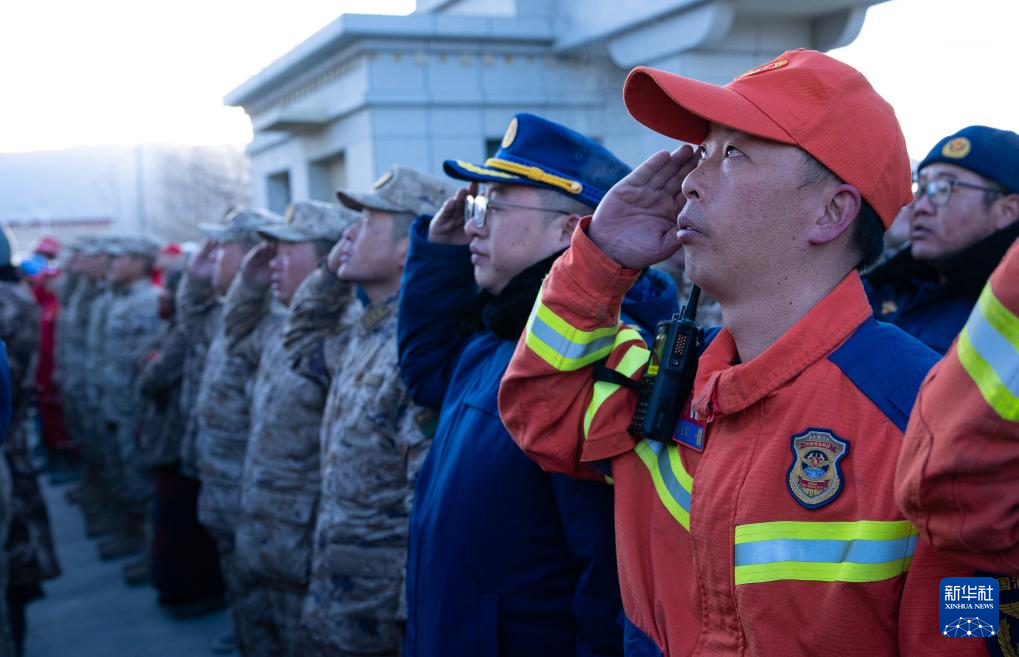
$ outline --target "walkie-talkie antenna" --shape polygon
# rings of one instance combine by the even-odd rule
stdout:
[[[683,311],[682,318],[690,321],[694,321],[696,317],[698,303],[699,301],[700,289],[697,285],[693,285],[687,303]]]

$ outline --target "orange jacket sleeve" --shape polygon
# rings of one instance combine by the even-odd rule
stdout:
[[[623,298],[640,273],[623,268],[604,255],[584,233],[591,218],[584,218],[576,228],[570,249],[554,264],[543,285],[501,385],[499,399],[500,413],[511,435],[524,451],[545,470],[591,478],[597,477],[595,471],[582,463],[601,461],[633,449],[635,441],[626,431],[636,403],[636,392],[618,385],[594,380],[594,365],[600,362],[635,381],[640,379],[650,353],[637,330],[620,324],[619,317]]]
[[[945,358],[931,371],[922,386],[908,426],[898,466],[896,498],[903,511],[936,550],[978,568],[1001,572],[1019,572],[1019,439],[1019,241],[1010,250],[985,287],[967,323]]]

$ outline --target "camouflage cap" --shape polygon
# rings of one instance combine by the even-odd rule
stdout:
[[[92,238],[83,248],[83,254],[92,256],[103,255],[110,255],[112,251],[117,247],[120,237],[112,235],[99,235]]]
[[[358,219],[357,215],[335,204],[318,201],[300,201],[291,204],[287,210],[284,223],[266,226],[257,231],[261,238],[286,242],[300,242],[316,240],[337,242],[349,225]]]
[[[95,248],[95,237],[85,235],[76,237],[67,244],[67,248],[69,252],[75,252],[89,255],[89,252]]]
[[[135,255],[155,259],[158,255],[160,244],[152,238],[141,235],[124,235],[116,238],[108,248],[106,252],[113,256],[124,255]]]
[[[355,211],[367,209],[393,213],[408,213],[416,215],[434,215],[446,200],[456,192],[456,186],[450,182],[413,169],[396,165],[382,175],[374,184],[370,192],[356,192],[349,190],[339,190],[337,195],[341,203]]]
[[[203,223],[198,226],[204,235],[218,242],[255,242],[259,240],[258,231],[265,226],[275,223],[282,223],[283,217],[264,209],[244,208],[238,208],[230,211],[225,217],[222,223]]]

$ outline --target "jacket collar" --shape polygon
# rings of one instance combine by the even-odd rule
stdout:
[[[363,311],[360,317],[360,322],[363,330],[367,332],[373,329],[386,319],[395,313],[397,306],[398,295],[393,295],[385,300],[375,304],[364,304]]]
[[[1009,248],[1019,237],[1019,221],[992,234],[955,254],[935,264],[917,261],[912,257],[910,246],[906,247],[887,262],[874,268],[867,277],[871,284],[879,286],[891,283],[919,285],[924,282],[938,282],[944,275],[943,292],[948,295],[977,298],[990,276]]]
[[[993,272],[1011,246],[1019,236],[1019,220],[1010,226],[996,232],[968,247],[959,253],[947,258],[938,264],[938,268],[945,277],[946,291],[959,295],[977,298]]]
[[[704,419],[741,412],[774,392],[819,360],[825,357],[850,336],[872,313],[858,273],[854,270],[790,329],[760,355],[746,363],[740,363],[734,340],[726,328],[722,329],[700,358],[692,407]]]
[[[457,330],[460,335],[467,336],[484,329],[491,331],[502,340],[517,341],[524,330],[532,308],[540,290],[542,282],[556,260],[563,253],[560,251],[532,265],[513,278],[497,296],[483,290],[478,294],[461,315]]]

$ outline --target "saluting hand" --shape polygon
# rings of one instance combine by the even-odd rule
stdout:
[[[276,242],[264,241],[249,251],[242,260],[241,267],[242,275],[246,281],[255,285],[266,286],[270,284],[271,273],[268,265],[276,253]]]
[[[465,231],[465,202],[468,195],[477,195],[479,185],[475,182],[471,182],[467,187],[459,189],[453,196],[446,200],[439,212],[433,217],[429,225],[428,238],[430,242],[445,244],[464,245],[470,243],[470,238]]]
[[[676,237],[676,220],[686,201],[681,188],[686,175],[697,166],[694,148],[684,145],[672,153],[662,151],[654,154],[611,188],[597,208],[588,230],[588,236],[605,254],[622,266],[633,269],[641,269],[667,259],[681,247]]]
[[[215,262],[212,256],[217,246],[217,241],[207,238],[202,243],[200,250],[192,256],[188,263],[188,274],[196,279],[209,281],[212,278],[215,267]]]

